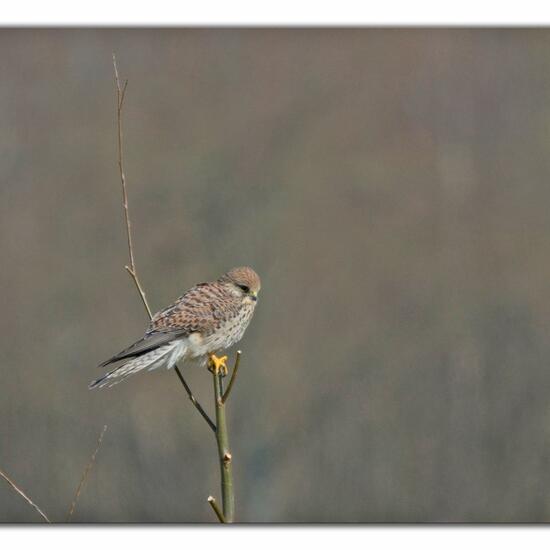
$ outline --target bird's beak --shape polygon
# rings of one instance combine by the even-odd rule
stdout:
[[[257,296],[257,292],[255,291],[250,291],[249,296],[250,294],[250,298],[254,301],[257,301],[258,297]]]

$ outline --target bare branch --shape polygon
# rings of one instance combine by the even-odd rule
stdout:
[[[126,79],[122,88],[122,90],[120,93],[120,99],[119,103],[121,109],[124,101],[124,100],[126,89],[128,84],[128,80]]]
[[[213,496],[209,496],[207,500],[208,500],[208,502],[211,506],[217,516],[220,523],[227,523],[224,516],[222,511],[220,509],[214,497]]]
[[[113,54],[113,62],[117,92],[117,113],[118,157],[119,172],[122,185],[123,203],[127,233],[128,250],[129,254],[130,264],[131,271],[135,274],[136,270],[133,249],[131,229],[131,224],[128,207],[128,200],[124,167],[123,144],[122,115],[122,109],[125,91],[126,91],[127,82],[121,87],[116,60],[115,54]]]
[[[240,362],[241,354],[242,356],[242,350],[237,350],[235,362],[230,380],[227,388],[222,398],[222,403],[225,404],[227,400],[234,383],[236,377]]]
[[[149,305],[147,301],[145,293],[141,285],[136,272],[132,270],[130,266],[126,265],[125,268],[134,281],[134,283],[146,310],[150,320],[151,320],[153,316]]]
[[[115,53],[113,56],[113,64],[115,76],[117,99],[117,126],[118,148],[118,160],[119,172],[122,188],[122,199],[126,228],[128,250],[130,265],[124,267],[132,278],[142,301],[146,309],[150,319],[152,318],[152,313],[147,301],[146,296],[138,277],[135,262],[131,226],[128,203],[128,199],[124,166],[123,143],[122,116],[122,109],[128,82],[127,79],[121,87]]]
[[[95,461],[98,452],[102,442],[103,437],[107,429],[107,424],[103,428],[103,429],[98,438],[96,447],[84,471],[78,486],[73,500],[67,515],[66,521],[69,522],[75,510],[81,491],[84,486],[87,479]]]
[[[120,91],[120,82],[116,60],[116,56],[113,52],[112,56],[114,69],[115,75],[115,79],[117,87],[117,90]]]
[[[216,433],[216,426],[194,396],[190,388],[186,382],[177,365],[174,368],[174,369],[179,379],[184,387],[187,394],[189,398],[198,411],[207,423],[214,433]]]
[[[10,479],[4,472],[0,470],[0,476],[4,478],[8,483],[22,498],[38,512],[47,523],[51,523],[51,522],[44,512]]]
[[[122,116],[122,109],[128,82],[127,80],[121,85],[115,54],[113,52],[113,64],[117,97],[117,126],[118,148],[118,160],[119,172],[122,189],[122,201],[124,212],[126,228],[129,260],[130,264],[125,266],[126,270],[132,278],[144,306],[150,319],[152,319],[153,315],[137,273],[135,262],[129,212],[125,173],[124,168],[123,145]],[[176,365],[174,370],[184,387],[190,400],[215,433],[216,427],[192,393],[190,388]]]

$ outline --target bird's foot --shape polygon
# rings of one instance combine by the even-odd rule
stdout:
[[[209,358],[208,369],[216,375],[221,373],[223,377],[228,374],[228,368],[226,364],[228,357],[226,356],[218,357],[214,354],[211,354]]]

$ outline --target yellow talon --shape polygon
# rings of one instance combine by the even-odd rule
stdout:
[[[228,357],[226,356],[218,357],[214,354],[212,354],[209,359],[209,363],[208,367],[210,371],[217,375],[220,373],[225,377],[228,373],[228,368],[226,364]]]

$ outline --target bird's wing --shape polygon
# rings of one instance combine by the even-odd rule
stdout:
[[[201,283],[191,288],[172,305],[154,315],[149,328],[149,333],[162,332],[183,331],[188,334],[197,332],[209,334],[218,328],[220,324],[236,306],[234,298],[229,295],[219,283],[212,283]]]
[[[144,337],[116,355],[100,364],[99,367],[103,367],[121,360],[138,356],[157,348],[171,341],[194,332],[209,334],[216,330],[227,315],[235,306],[232,299],[217,282],[212,283],[201,283],[193,287],[177,299],[175,303],[154,315]]]
[[[103,367],[121,360],[138,356],[157,348],[177,338],[186,334],[186,331],[173,331],[169,332],[157,332],[147,333],[144,337],[133,344],[99,365],[97,367]]]

